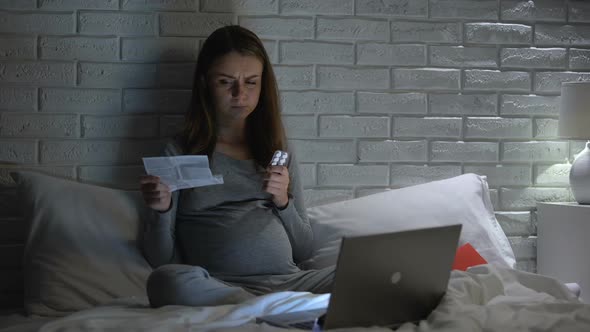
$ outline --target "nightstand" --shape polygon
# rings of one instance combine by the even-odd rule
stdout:
[[[578,283],[582,291],[580,298],[585,302],[590,304],[590,205],[580,205],[574,202],[538,203],[537,236],[537,273],[555,278],[564,283]]]

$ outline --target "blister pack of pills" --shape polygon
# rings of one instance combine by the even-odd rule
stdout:
[[[273,166],[283,166],[287,165],[288,157],[289,156],[288,152],[277,150],[274,154],[271,160],[270,165]]]

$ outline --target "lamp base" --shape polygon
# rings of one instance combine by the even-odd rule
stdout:
[[[575,159],[571,167],[569,177],[571,189],[575,200],[580,204],[590,204],[590,141],[586,143],[585,148]]]

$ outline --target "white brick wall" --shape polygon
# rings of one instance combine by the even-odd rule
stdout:
[[[304,173],[306,202],[311,206],[472,172],[487,175],[497,216],[518,252],[519,267],[534,270],[534,210],[536,201],[572,200],[567,179],[569,161],[584,143],[559,140],[556,135],[560,88],[563,81],[590,80],[590,12],[585,2],[561,0],[530,1],[520,0],[336,0],[322,1],[300,0],[9,0],[0,2],[0,176],[2,203],[14,197],[7,171],[17,168],[34,168],[88,182],[132,188],[141,169],[140,157],[159,154],[163,140],[180,128],[189,99],[194,65],[200,45],[209,33],[222,25],[240,23],[260,34],[275,65],[286,127]],[[6,203],[0,223],[15,226],[11,234],[19,234],[13,204]],[[18,246],[16,235],[2,241]]]

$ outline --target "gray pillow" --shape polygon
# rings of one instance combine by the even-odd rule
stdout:
[[[141,253],[138,240],[141,229],[141,221],[150,216],[151,212],[142,202],[140,193],[136,191],[125,191],[85,184],[28,171],[10,173],[18,185],[18,199],[29,227],[25,245],[23,261],[25,294],[24,299],[25,308],[28,314],[47,316],[60,316],[108,302],[116,298],[140,296],[145,296],[145,284],[151,268]]]

